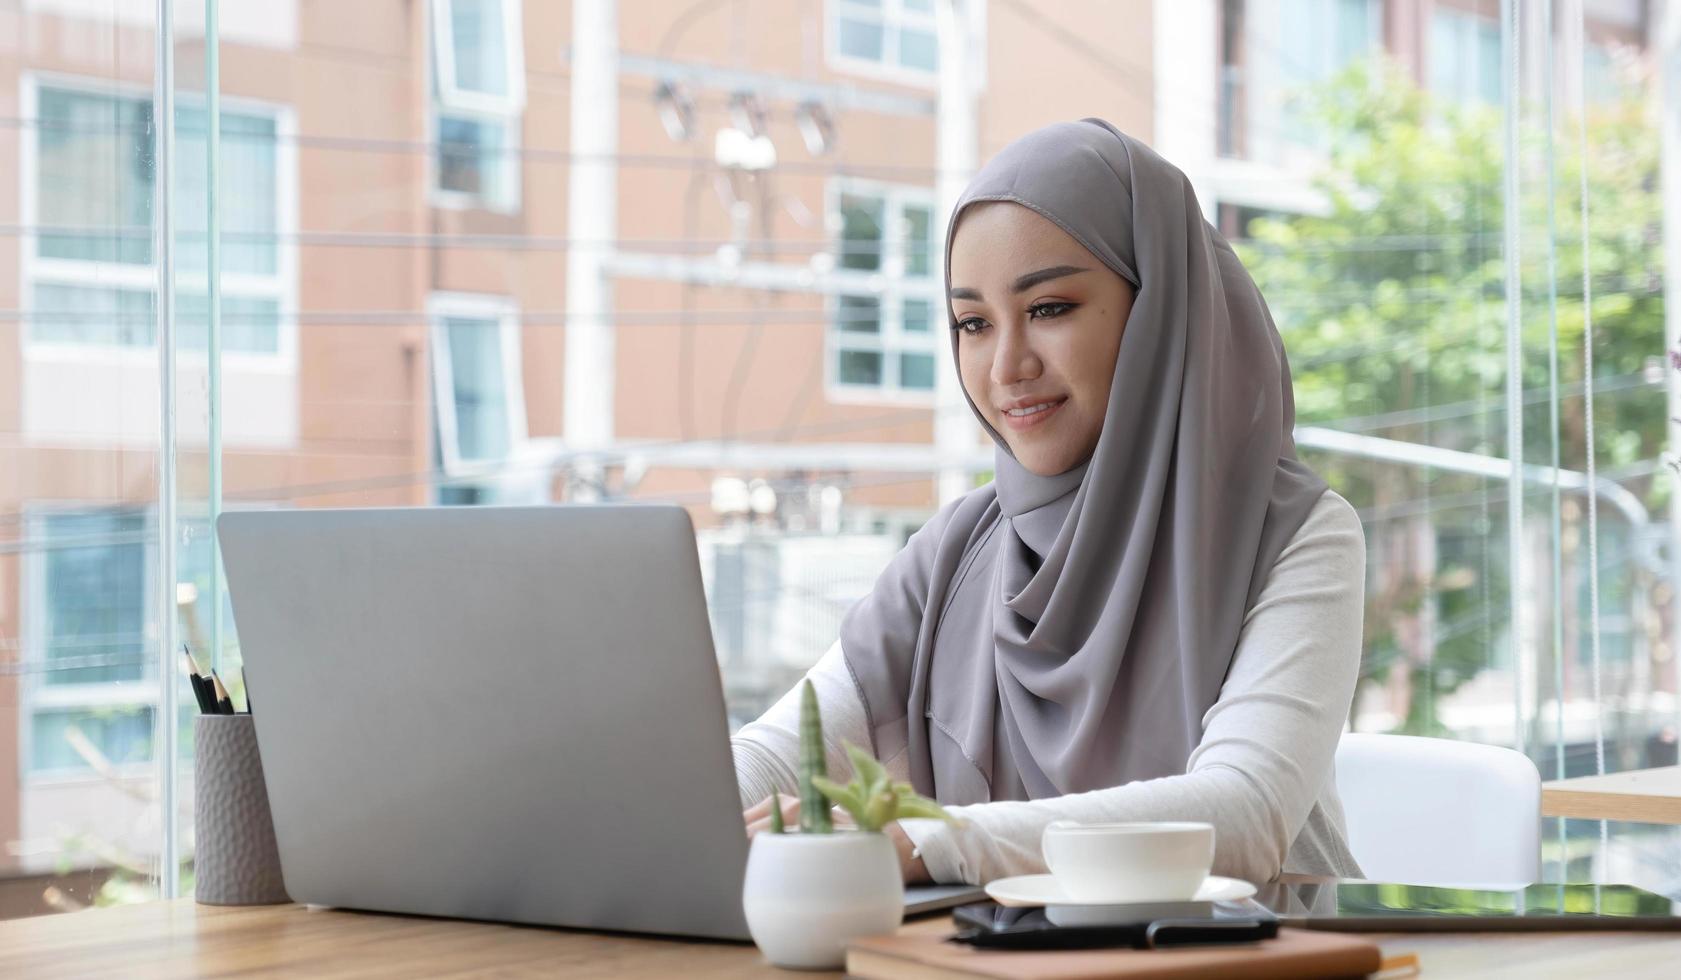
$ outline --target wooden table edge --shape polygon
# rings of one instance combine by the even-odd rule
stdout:
[[[1681,797],[1643,795],[1562,787],[1554,784],[1543,784],[1541,796],[1541,813],[1543,817],[1639,822],[1663,824],[1681,824]]]

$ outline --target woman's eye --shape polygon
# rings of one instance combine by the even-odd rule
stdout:
[[[1028,311],[1030,319],[1045,319],[1063,316],[1074,308],[1076,304],[1064,302],[1049,302],[1032,305]],[[986,329],[986,321],[977,317],[969,317],[957,321],[953,328],[966,334],[975,335]]]

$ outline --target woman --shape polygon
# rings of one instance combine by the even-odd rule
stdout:
[[[953,352],[969,404],[997,445],[995,480],[940,509],[843,620],[839,642],[809,672],[821,705],[831,772],[849,772],[839,741],[868,745],[892,772],[965,819],[958,825],[907,819],[892,829],[907,881],[973,882],[1044,870],[1039,839],[1048,821],[1203,819],[1216,825],[1215,873],[1262,882],[1284,871],[1357,876],[1332,778],[1333,754],[1350,706],[1360,655],[1365,543],[1354,509],[1294,456],[1292,387],[1281,341],[1260,294],[1228,244],[1204,221],[1187,178],[1146,146],[1097,118],[1047,126],[1008,145],[976,175],[954,209],[946,245]],[[731,742],[749,833],[767,825],[771,790],[780,790],[793,820],[798,700],[792,691]]]

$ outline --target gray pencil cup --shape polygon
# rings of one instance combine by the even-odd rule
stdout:
[[[258,905],[290,902],[284,884],[252,715],[248,714],[198,715],[195,722],[195,895],[197,902],[213,905]]]

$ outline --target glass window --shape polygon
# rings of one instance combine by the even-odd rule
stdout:
[[[834,355],[833,382],[843,388],[925,392],[933,389],[935,366],[933,332],[936,302],[924,295],[906,295],[914,288],[927,289],[931,272],[930,236],[934,210],[925,191],[910,188],[852,186],[834,195],[839,214],[839,274],[842,284],[833,315]]]
[[[453,471],[458,464],[504,459],[525,439],[525,414],[519,372],[518,332],[513,313],[490,298],[441,301],[432,350],[437,391],[437,428],[440,452],[446,471]]]
[[[40,257],[150,265],[152,242],[151,195],[153,148],[150,100],[43,88],[38,95],[38,144],[36,201],[41,232],[36,239]]]
[[[930,274],[931,257],[930,244],[930,230],[932,222],[932,209],[924,206],[907,206],[904,210],[906,237],[905,273],[911,276],[926,276]]]
[[[450,0],[451,15],[450,20],[455,85],[463,90],[498,97],[508,97],[512,88],[502,1],[498,0]]]
[[[32,342],[123,347],[148,347],[154,345],[156,328],[152,291],[128,288],[37,283],[33,290],[34,301],[29,336]],[[278,353],[280,345],[280,311],[277,299],[232,295],[222,297],[223,348],[230,353]],[[203,292],[182,291],[177,294],[177,341],[181,350],[206,350],[208,346],[208,299]]]
[[[278,209],[277,124],[271,117],[223,111],[220,159],[222,249],[220,259],[224,274],[274,275],[278,272]],[[203,109],[188,107],[177,111],[177,168],[183,192],[177,196],[178,268],[201,270],[209,265],[204,241],[208,225],[206,217],[206,161],[207,115]]]
[[[936,35],[931,31],[904,29],[899,33],[900,49],[900,63],[905,67],[926,71],[931,73],[938,70],[938,47]]]
[[[838,22],[840,52],[846,56],[879,62],[883,57],[885,32],[883,25],[855,19],[843,15]]]
[[[33,306],[30,317],[29,340],[39,343],[76,344],[128,347],[146,347],[154,344],[156,331],[152,290],[93,286],[77,286],[52,283],[36,283],[33,288]]]
[[[840,206],[843,226],[839,265],[846,269],[877,270],[881,268],[881,256],[883,249],[883,218],[884,202],[878,197],[868,197],[843,193]]]
[[[434,186],[442,194],[437,203],[509,211],[518,207],[520,168],[517,137],[525,98],[520,5],[510,0],[433,0],[435,97],[433,111],[435,141]]]
[[[512,201],[511,175],[516,162],[508,141],[510,122],[504,119],[471,116],[449,113],[438,116],[437,178],[439,190],[468,195],[490,206],[501,206]]]
[[[146,347],[156,343],[154,272],[150,269],[152,228],[151,197],[153,141],[150,100],[43,86],[37,100],[41,121],[35,170],[42,231],[37,237],[37,255],[58,261],[33,271],[28,336],[31,342],[116,347]],[[279,175],[276,120],[272,116],[224,111],[222,129],[223,340],[228,352],[279,353],[280,349]],[[206,204],[206,116],[202,107],[184,106],[177,109],[177,307],[178,341],[185,350],[205,350],[208,334],[207,297],[202,277],[208,266]],[[187,283],[194,273],[200,278],[195,288]]]
[[[519,3],[509,0],[433,0],[434,69],[439,102],[448,107],[517,113],[524,105],[523,35]]]
[[[271,298],[230,295],[224,295],[221,304],[223,349],[230,353],[278,353],[280,341],[280,310],[278,301]],[[206,294],[181,292],[177,298],[177,320],[178,342],[182,350],[207,350],[209,321],[208,300]]]
[[[882,354],[877,351],[841,350],[839,358],[839,380],[844,384],[875,386],[882,384]]]
[[[1430,87],[1436,94],[1456,102],[1480,101],[1493,104],[1501,100],[1500,51],[1500,28],[1496,20],[1460,11],[1438,8],[1432,14],[1428,59]]]
[[[1265,163],[1286,163],[1293,147],[1319,148],[1325,145],[1330,135],[1312,121],[1312,109],[1307,100],[1315,84],[1325,81],[1352,62],[1382,48],[1382,0],[1278,0],[1272,3],[1246,5],[1243,21],[1244,42],[1245,156]]]
[[[500,324],[496,321],[451,317],[445,319],[452,376],[452,393],[460,458],[468,460],[504,458],[509,448],[509,412],[504,374]]]
[[[1614,103],[1626,95],[1627,91],[1623,80],[1619,77],[1615,62],[1609,50],[1604,45],[1588,43],[1583,48],[1583,93],[1588,102],[1602,104]]]
[[[45,515],[38,523],[40,537],[40,656],[51,667],[41,678],[46,685],[83,685],[140,679],[143,674],[146,655],[146,519],[142,513],[106,511]]]
[[[934,303],[930,300],[915,298],[909,298],[904,301],[903,307],[904,324],[903,329],[908,333],[925,333],[929,332],[934,313]]]
[[[907,70],[923,76],[932,76],[938,69],[938,43],[933,0],[832,0],[830,27],[835,39],[834,49],[839,58],[895,70]]]
[[[900,384],[902,388],[920,390],[932,390],[935,385],[935,360],[933,354],[923,353],[902,353],[900,357]]]
[[[842,295],[839,299],[839,309],[838,314],[839,328],[844,332],[879,334],[881,329],[880,324],[880,301],[872,297]]]
[[[150,762],[154,710],[150,705],[131,705],[105,707],[45,710],[33,713],[31,735],[30,768],[31,772],[65,772],[92,768],[83,751],[87,746],[106,761],[118,765]]]

